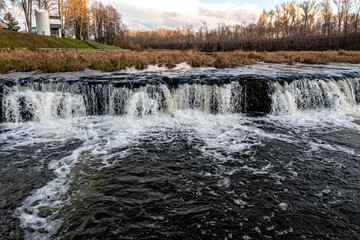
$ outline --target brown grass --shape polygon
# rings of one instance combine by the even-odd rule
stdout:
[[[207,53],[190,50],[191,51],[172,51],[168,50],[156,51],[155,50],[123,52],[59,52],[39,50],[0,50],[0,72],[5,73],[12,71],[28,71],[41,70],[45,72],[81,71],[87,68],[96,70],[107,71],[118,71],[130,67],[134,67],[140,70],[145,69],[150,65],[164,66],[170,69],[182,62],[186,62],[193,67],[204,67],[231,68],[243,65],[247,65],[256,64],[257,62],[293,64],[297,63],[318,64],[323,64],[335,62],[360,63],[360,51],[332,51],[318,52],[312,51],[288,52],[284,51],[274,52],[245,52],[241,51],[229,52]]]

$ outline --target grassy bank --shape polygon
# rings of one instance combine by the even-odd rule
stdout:
[[[87,42],[70,38],[63,38],[33,34],[4,30],[0,29],[0,48],[27,48],[31,49],[40,48],[65,48],[88,49],[121,49],[115,46],[111,46],[98,43]]]
[[[337,51],[315,52],[239,52],[241,51],[222,53],[205,53],[194,51],[154,51],[132,52],[64,52],[42,51],[18,50],[2,50],[0,53],[0,72],[5,73],[12,71],[26,71],[41,70],[44,72],[54,72],[81,71],[87,68],[96,70],[107,71],[116,71],[130,67],[134,67],[137,69],[146,69],[148,65],[153,65],[164,66],[170,69],[175,67],[177,63],[185,62],[194,67],[203,67],[232,68],[237,66],[254,64],[258,62],[295,64],[295,63],[320,64],[324,64],[332,62],[360,63],[360,51]]]

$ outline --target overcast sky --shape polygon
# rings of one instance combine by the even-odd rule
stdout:
[[[106,5],[112,5],[122,14],[124,22],[129,29],[148,30],[155,29],[161,27],[174,28],[183,27],[189,25],[194,25],[195,29],[199,27],[203,21],[207,22],[210,28],[215,27],[218,23],[235,24],[256,21],[262,9],[270,10],[274,8],[276,4],[280,4],[287,1],[287,0],[236,0],[148,0],[97,0]],[[9,7],[9,9],[16,17],[20,25],[24,30],[24,19],[22,16],[22,11],[18,8]]]
[[[145,30],[154,29],[161,27],[175,28],[190,25],[198,26],[205,20],[210,26],[214,26],[218,23],[234,24],[244,22],[250,22],[256,20],[260,12],[263,8],[269,10],[275,7],[275,5],[284,2],[284,0],[274,0],[272,1],[266,0],[206,0],[123,0],[101,0],[104,5],[109,4],[115,7],[122,15],[124,21],[128,28],[133,29]]]

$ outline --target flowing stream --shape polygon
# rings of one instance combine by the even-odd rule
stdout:
[[[360,72],[316,73],[285,73],[269,75],[241,74],[223,70],[185,71],[172,70],[163,72],[123,73],[87,76],[70,79],[55,77],[29,77],[17,79],[0,79],[0,239],[281,239],[360,239]]]

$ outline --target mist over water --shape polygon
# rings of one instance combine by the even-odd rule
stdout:
[[[112,80],[98,76],[86,81],[30,80],[7,87],[2,99],[2,123],[0,127],[0,181],[1,185],[0,204],[0,238],[13,239],[95,239],[99,238],[116,239],[349,239],[359,239],[360,231],[360,179],[360,81],[358,74],[318,75],[282,75],[278,77],[249,76],[238,79],[233,73],[219,70],[211,74],[207,72],[176,75],[176,71],[164,74],[170,79],[157,81],[149,74],[130,76],[141,80],[131,82],[131,86],[124,82],[129,76],[113,76]],[[266,98],[253,93],[247,81],[253,79],[264,79],[267,87],[260,81],[256,92],[266,91]],[[266,100],[269,104],[268,112],[259,115],[257,111]]]

